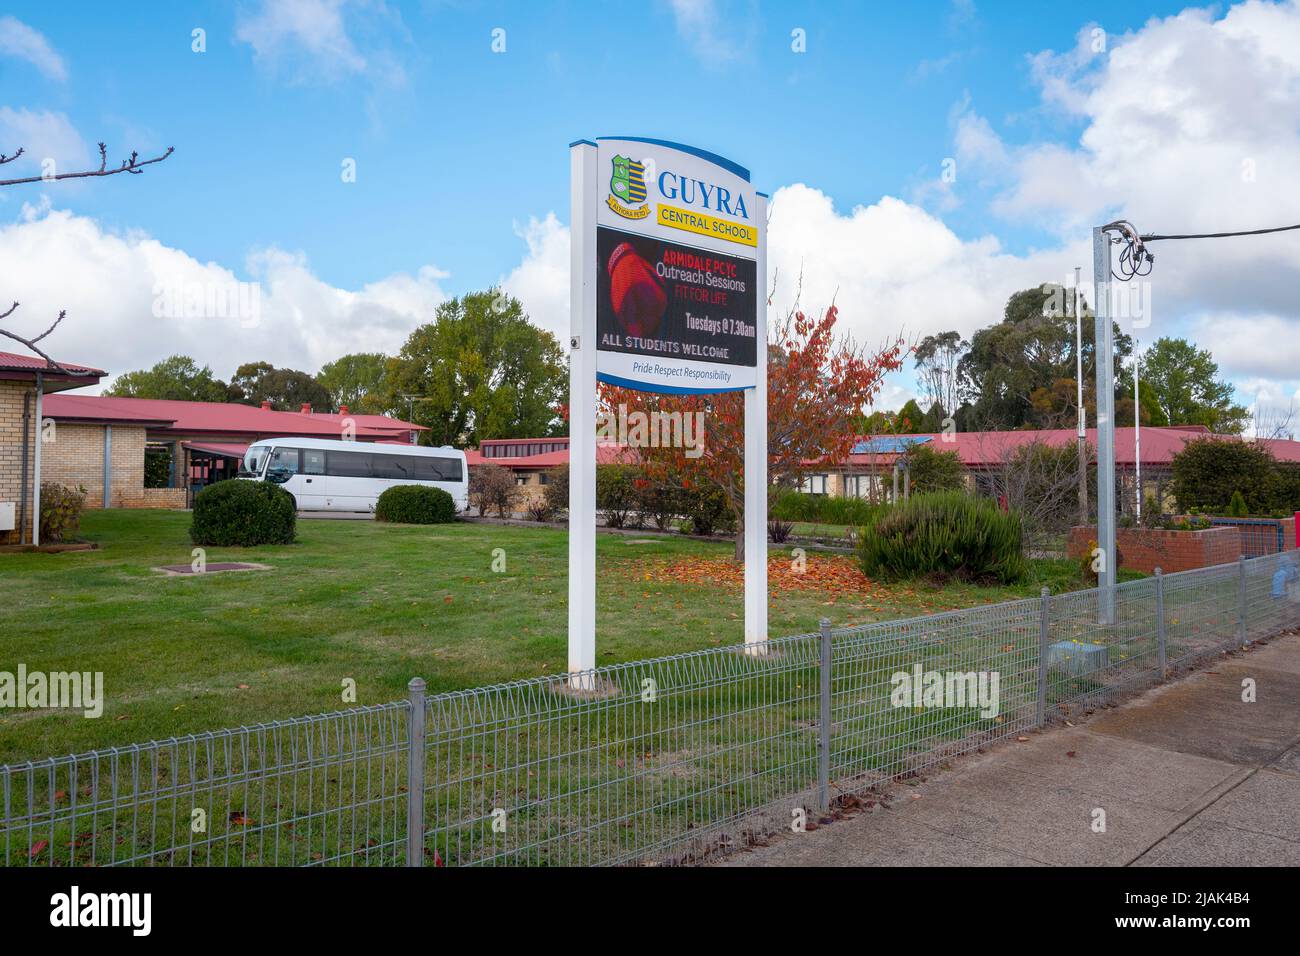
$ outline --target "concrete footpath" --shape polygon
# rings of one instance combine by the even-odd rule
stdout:
[[[1194,673],[1070,726],[1029,733],[1027,742],[1002,742],[985,753],[957,758],[948,770],[928,773],[925,780],[893,785],[872,807],[801,834],[785,833],[765,845],[718,861],[725,866],[1150,865],[1300,865],[1300,635],[1291,634],[1207,664]],[[1243,680],[1255,681],[1256,702],[1243,702]],[[1097,811],[1104,811],[1105,832],[1096,832]]]

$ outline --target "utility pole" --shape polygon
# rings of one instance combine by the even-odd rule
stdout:
[[[1100,550],[1099,585],[1099,624],[1112,626],[1115,622],[1116,543],[1113,351],[1113,325],[1111,317],[1110,284],[1112,274],[1109,231],[1116,226],[1096,226],[1093,231],[1094,261],[1094,289],[1096,388],[1098,443],[1097,483],[1098,487],[1098,528],[1097,545]]]
[[[1139,384],[1140,354],[1140,340],[1135,340],[1134,353],[1135,445],[1135,510],[1136,520],[1140,524],[1142,517],[1143,496],[1141,482],[1140,408]]]
[[[1077,463],[1079,482],[1078,494],[1079,500],[1079,525],[1087,525],[1089,516],[1088,507],[1086,434],[1086,414],[1083,397],[1082,328],[1082,319],[1079,300],[1079,289],[1081,268],[1076,266],[1073,299],[1073,304],[1076,328],[1076,373],[1077,395]]]

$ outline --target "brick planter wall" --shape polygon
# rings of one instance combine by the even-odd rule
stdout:
[[[1176,531],[1140,528],[1116,528],[1116,544],[1119,551],[1121,567],[1151,573],[1157,566],[1167,573],[1234,562],[1240,555],[1240,533],[1236,527],[1223,526],[1197,531]],[[1070,530],[1066,554],[1077,560],[1090,551],[1089,543],[1097,538],[1096,526],[1079,526]]]

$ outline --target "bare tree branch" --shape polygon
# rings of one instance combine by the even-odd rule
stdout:
[[[9,180],[0,180],[0,186],[6,186],[29,183],[81,178],[109,176],[125,172],[135,175],[141,174],[145,166],[161,162],[168,158],[174,151],[174,147],[170,147],[161,155],[152,159],[140,160],[136,151],[132,151],[129,158],[122,161],[119,167],[112,169],[107,168],[106,146],[102,142],[98,144],[102,164],[98,170],[58,174],[51,176],[41,175]],[[23,154],[21,147],[12,157],[0,156],[0,164],[9,162]]]
[[[88,370],[76,370],[70,369],[56,362],[35,344],[53,332],[66,316],[66,310],[60,312],[50,327],[39,335],[29,339],[4,329],[0,329],[0,335],[19,342],[45,360],[51,371],[71,376],[79,377],[90,376],[95,374]],[[15,302],[8,310],[0,315],[0,319],[6,318],[14,313],[19,306],[19,302]]]
[[[0,153],[0,165],[6,164],[15,160],[24,154],[24,150],[21,146],[14,154],[10,156]]]

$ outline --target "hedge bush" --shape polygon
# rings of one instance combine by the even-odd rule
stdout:
[[[773,501],[768,511],[772,517],[788,521],[850,526],[861,525],[871,520],[876,506],[864,499],[808,494],[787,489]]]
[[[203,489],[195,497],[190,536],[194,544],[210,546],[249,546],[292,543],[295,537],[296,513],[294,500],[291,494],[277,485],[267,482],[247,480],[231,480],[218,482]]]
[[[419,485],[398,485],[386,489],[379,497],[376,504],[375,517],[378,521],[409,524],[432,524],[453,522],[456,517],[456,506],[452,495],[441,489]]]
[[[1029,569],[1023,550],[1021,518],[1015,511],[1002,511],[993,501],[957,492],[944,492],[917,496],[881,512],[861,530],[858,559],[865,575],[876,580],[908,580],[917,578],[950,579],[977,582],[1014,583],[1023,579]]]
[[[636,480],[640,473],[632,466],[613,464],[597,465],[596,474],[596,507],[606,526],[613,528],[623,528],[636,512],[638,495]]]
[[[53,482],[42,482],[40,492],[40,541],[50,544],[65,542],[68,536],[78,530],[81,514],[84,508],[87,493],[85,487],[79,486],[75,489]]]
[[[493,463],[486,462],[471,466],[468,485],[468,496],[470,504],[478,508],[480,516],[486,515],[489,509],[495,510],[499,518],[508,518],[519,500],[519,492],[515,476],[510,470]]]
[[[1188,441],[1171,462],[1173,492],[1181,510],[1190,513],[1194,510],[1204,513],[1224,514],[1231,505],[1235,495],[1241,495],[1249,514],[1279,516],[1300,510],[1300,471],[1294,463],[1278,462],[1264,445],[1222,436],[1209,436]]]

